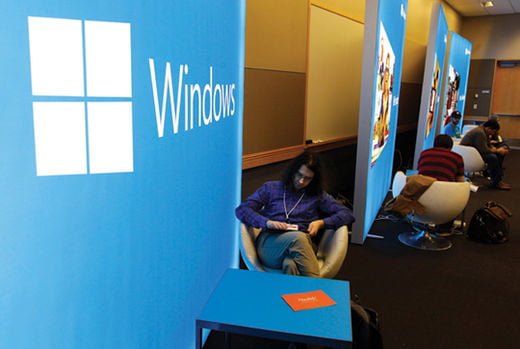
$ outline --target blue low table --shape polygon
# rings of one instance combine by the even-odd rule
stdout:
[[[238,334],[262,337],[293,342],[299,342],[318,345],[347,348],[351,346],[352,339],[349,284],[347,281],[313,278],[235,269],[229,269],[225,273],[219,284],[210,297],[202,312],[196,320],[196,348],[202,349],[202,328]],[[312,309],[297,311],[293,311],[281,296],[287,294],[310,292],[321,290],[335,301],[335,305]]]

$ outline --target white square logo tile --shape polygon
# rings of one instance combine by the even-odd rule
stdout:
[[[37,176],[133,172],[132,90],[131,73],[131,36],[129,23],[108,22],[36,17],[28,17],[30,52],[36,166]]]
[[[132,106],[130,102],[88,102],[87,106],[88,120],[88,131],[90,166],[90,173],[125,172],[133,172],[132,131]]]
[[[85,119],[85,112],[84,103],[80,102],[33,102],[33,113],[37,170],[37,175],[61,175],[84,174],[87,170],[87,163]]]

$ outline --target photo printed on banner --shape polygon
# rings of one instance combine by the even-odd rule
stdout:
[[[457,110],[457,105],[459,93],[460,81],[461,77],[459,73],[458,73],[450,63],[448,74],[448,88],[446,94],[446,100],[445,113],[443,116],[443,122],[442,127],[446,126],[451,120],[450,116],[453,111]]]
[[[395,53],[390,43],[382,22],[380,24],[378,64],[377,79],[377,90],[375,96],[373,123],[372,154],[371,159],[371,166],[373,166],[383,150],[388,139],[392,104],[392,93],[394,77]]]
[[[428,110],[427,125],[425,135],[425,139],[429,136],[434,124],[436,108],[437,104],[437,100],[439,93],[440,68],[436,53],[435,55],[434,62],[434,69],[432,79],[432,84],[430,92],[430,97]]]

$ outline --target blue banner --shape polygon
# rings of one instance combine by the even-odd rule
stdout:
[[[432,147],[436,134],[440,100],[444,67],[448,38],[448,26],[444,12],[441,4],[438,2],[433,4],[428,45],[427,49],[423,81],[420,110],[415,150],[414,163],[414,168],[416,168],[420,153],[424,150]]]
[[[449,55],[444,80],[443,110],[442,108],[440,130],[450,122],[450,116],[453,111],[459,111],[462,116],[457,127],[461,128],[463,124],[463,117],[466,98],[467,85],[468,81],[471,57],[472,43],[467,40],[455,32],[451,32]]]
[[[2,193],[0,204],[0,314],[0,348],[189,348],[194,346],[195,319],[225,269],[238,265],[237,222],[232,213],[240,198],[243,91],[245,1],[108,1],[7,0],[0,3],[0,73],[2,80],[0,87],[0,152]]]
[[[358,137],[358,147],[356,171],[356,186],[354,196],[354,212],[357,220],[353,228],[354,232],[353,241],[357,243],[363,242],[387,193],[391,178],[393,162],[398,112],[407,7],[407,0],[396,1],[380,0],[377,4],[377,12],[368,14],[369,19],[365,25],[365,49],[370,48],[372,52],[364,51],[364,59],[367,63],[363,67],[363,75],[362,80],[368,80],[366,87],[362,86],[361,104]]]

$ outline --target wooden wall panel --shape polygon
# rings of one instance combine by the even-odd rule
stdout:
[[[501,115],[499,116],[500,130],[500,134],[503,138],[516,139],[520,139],[520,115],[514,116],[507,116]]]
[[[520,114],[520,65],[515,66],[510,68],[503,68],[498,65],[495,74],[495,82],[492,103],[492,114]]]
[[[246,68],[245,72],[244,93],[244,123],[243,154],[249,154],[304,144],[304,109],[305,87],[305,74],[255,69]]]

